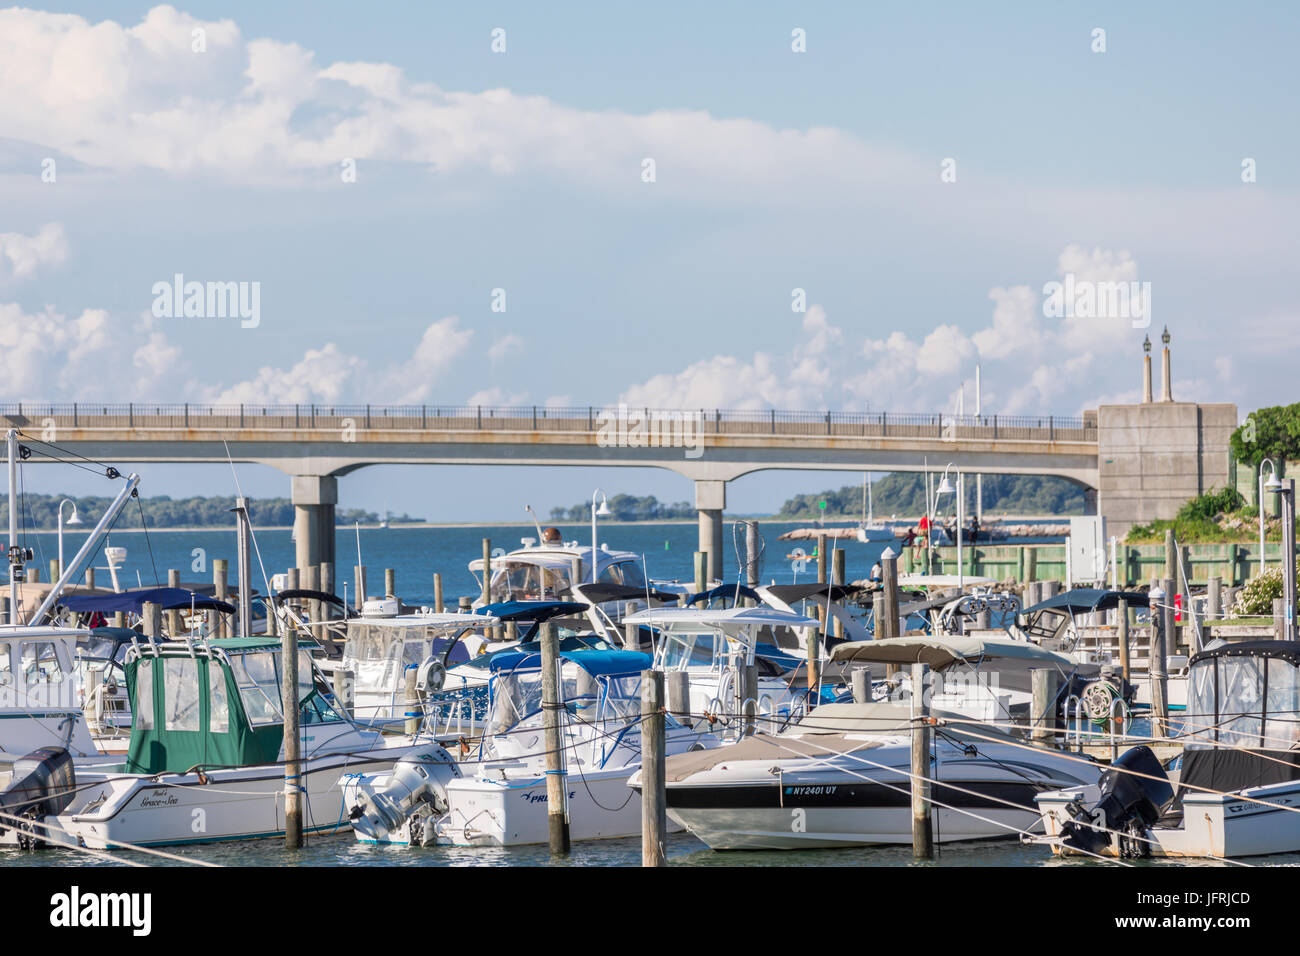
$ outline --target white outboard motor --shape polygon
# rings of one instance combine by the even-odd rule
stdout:
[[[350,809],[349,815],[354,828],[363,839],[384,843],[409,843],[414,846],[423,845],[432,834],[433,823],[448,810],[445,786],[448,781],[462,776],[452,757],[439,745],[433,744],[419,752],[403,758],[395,764],[391,773],[377,776],[359,786],[356,794],[364,798]]]

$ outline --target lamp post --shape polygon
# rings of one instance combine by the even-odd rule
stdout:
[[[962,473],[958,470],[956,491],[957,499],[957,522],[955,530],[957,563],[958,569],[958,590],[964,590],[964,571],[962,551],[962,525],[964,520],[963,483]],[[954,491],[953,487],[948,480],[948,470],[954,466],[950,462],[945,468],[939,485],[936,491],[936,510],[938,497]]]
[[[1260,464],[1257,499],[1260,552],[1260,574],[1265,570],[1265,516],[1264,499],[1266,487],[1264,476],[1264,465],[1269,465],[1270,478],[1276,478],[1276,465],[1272,459],[1266,458]]]
[[[597,542],[597,516],[609,516],[611,513],[608,507],[606,495],[601,488],[593,490],[592,501],[591,524],[592,544],[591,567],[591,582],[595,583],[597,579],[597,559],[598,555]],[[596,502],[597,496],[600,496],[600,504],[598,509]]]
[[[69,498],[65,498],[60,501],[58,509],[58,549],[60,573],[65,569],[64,558],[63,527],[64,527],[63,508],[64,504],[72,504],[72,513],[66,524],[72,526],[83,524],[77,513],[76,502]]]
[[[1283,534],[1283,573],[1285,616],[1285,639],[1293,642],[1296,638],[1296,614],[1295,517],[1295,478],[1281,479],[1274,473],[1265,487],[1268,491],[1281,495]]]

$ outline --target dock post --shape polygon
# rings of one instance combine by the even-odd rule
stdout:
[[[694,719],[690,713],[689,672],[685,670],[670,670],[665,675],[665,680],[668,712],[689,726],[694,725]]]
[[[94,568],[87,568],[85,574],[85,584],[87,588],[94,589],[95,587],[95,573]]]
[[[832,583],[843,586],[846,582],[846,552],[842,549],[837,548],[833,551],[832,568]],[[837,617],[834,621],[834,637],[843,638],[843,624]]]
[[[1174,533],[1172,529],[1166,529],[1164,542],[1165,556],[1165,566],[1164,577],[1176,582],[1178,577],[1178,564]],[[1172,601],[1173,590],[1169,588],[1168,593]]]
[[[435,572],[433,576],[434,582],[434,609],[436,613],[444,613],[443,583],[441,574]]]
[[[414,736],[419,732],[422,714],[422,710],[419,695],[416,684],[417,680],[417,667],[408,665],[405,670],[405,721],[404,730],[407,735]]]
[[[743,665],[739,670],[738,693],[740,706],[736,709],[740,715],[742,736],[748,736],[754,733],[757,715],[758,677],[758,668],[756,664]]]
[[[641,728],[642,750],[641,778],[642,786],[642,865],[648,867],[666,867],[665,841],[667,831],[665,789],[665,721],[663,703],[663,673],[655,670],[642,671]]]
[[[1164,737],[1167,733],[1168,710],[1167,699],[1167,629],[1172,626],[1173,615],[1172,607],[1166,606],[1167,591],[1158,585],[1148,593],[1151,625],[1151,633],[1149,653],[1148,678],[1151,684],[1152,737]]]
[[[1125,681],[1130,680],[1130,648],[1129,615],[1128,600],[1120,599],[1117,605],[1117,627],[1121,672]]]
[[[820,701],[821,663],[821,630],[817,628],[807,627],[805,631],[807,678],[808,690],[808,710],[811,711]]]
[[[869,667],[863,666],[854,668],[851,673],[852,694],[854,703],[872,703],[871,686],[871,676]]]
[[[357,612],[362,610],[365,602],[367,590],[366,586],[367,578],[367,568],[363,565],[354,565],[354,580],[355,584],[354,603],[354,608]]]
[[[567,855],[570,849],[569,823],[566,810],[567,784],[561,727],[561,713],[564,705],[560,698],[559,670],[560,666],[558,637],[554,621],[546,621],[540,625],[540,638],[542,690],[542,703],[546,759],[547,803],[549,847],[552,854]]]
[[[141,615],[144,635],[149,638],[161,639],[162,635],[162,609],[160,604],[153,602],[145,602],[142,604]]]
[[[891,546],[887,546],[880,556],[882,571],[882,588],[877,594],[874,616],[876,626],[875,639],[886,639],[900,636],[897,560],[897,556]],[[886,676],[892,676],[898,673],[899,665],[889,663],[886,667]]]
[[[384,572],[385,589],[384,594],[386,598],[396,598],[396,572],[394,568],[386,568]]]
[[[219,558],[212,561],[213,568],[215,591],[214,595],[217,600],[225,602],[229,599],[228,580],[228,560]],[[227,638],[231,636],[231,626],[229,618],[224,612],[217,612],[217,623],[220,637]]]
[[[472,599],[468,595],[459,597],[458,610],[461,613],[472,613],[472,607],[473,603]]]
[[[1213,575],[1208,578],[1207,586],[1206,617],[1211,623],[1219,620],[1223,617],[1222,598],[1222,578],[1217,575]]]
[[[55,583],[59,581],[62,576],[62,562],[57,558],[53,558],[49,559],[50,578],[51,583]]]
[[[285,760],[284,795],[285,847],[291,850],[300,848],[302,844],[302,819],[300,746],[301,746],[297,635],[294,628],[286,628],[281,643],[283,683],[282,707],[284,719],[283,742]]]
[[[482,599],[483,605],[492,603],[491,579],[492,575],[491,560],[491,539],[485,536],[482,540],[482,558],[483,568]],[[597,556],[593,555],[591,560],[595,562]]]
[[[167,629],[172,639],[178,639],[182,631],[181,624],[181,610],[170,610],[166,612]],[[168,588],[180,588],[180,570],[172,568],[168,570]]]
[[[634,623],[624,623],[623,646],[625,650],[636,651],[641,651],[641,639],[639,626]],[[636,612],[636,604],[632,602],[625,602],[624,609],[624,617],[629,616]]]
[[[1036,668],[1031,670],[1031,713],[1032,743],[1036,746],[1050,748],[1055,747],[1057,703],[1057,672],[1050,668]]]
[[[759,574],[758,559],[760,547],[759,522],[755,520],[745,521],[746,531],[746,549],[747,585],[752,588],[759,585]]]
[[[914,858],[928,859],[933,857],[933,832],[930,797],[930,742],[928,682],[928,665],[919,662],[911,664],[912,689],[911,798],[912,820],[912,839]]]

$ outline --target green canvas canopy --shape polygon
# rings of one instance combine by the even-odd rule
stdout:
[[[147,651],[125,664],[126,678],[134,716],[125,770],[147,774],[257,765],[278,761],[283,739],[279,642],[250,639],[211,641],[213,648],[176,645],[160,648],[156,655]],[[304,705],[304,723],[329,708],[322,700],[318,706],[309,663],[300,679],[300,698]]]

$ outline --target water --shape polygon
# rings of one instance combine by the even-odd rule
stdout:
[[[350,599],[356,592],[353,565],[366,564],[371,593],[382,587],[384,568],[396,569],[397,592],[406,604],[432,604],[434,572],[442,573],[445,603],[452,606],[459,595],[477,596],[480,588],[466,566],[481,555],[482,539],[489,536],[493,549],[513,550],[521,546],[521,537],[538,538],[532,524],[513,525],[391,528],[364,528],[359,531],[361,561],[357,562],[358,532],[341,526],[336,533],[336,592],[342,597],[345,586]],[[228,559],[232,581],[235,573],[235,534],[232,530],[114,531],[109,543],[129,551],[119,575],[123,587],[166,585],[168,568],[180,569],[182,582],[211,583],[213,559]],[[649,578],[687,583],[693,579],[693,554],[699,543],[696,523],[600,524],[599,541],[613,549],[643,554]],[[810,559],[801,569],[787,556],[799,549],[809,555],[816,549],[815,541],[778,541],[778,535],[810,523],[766,521],[759,524],[765,544],[759,580],[781,584],[815,580],[816,562]],[[256,588],[265,591],[258,560],[268,576],[283,571],[295,563],[293,540],[288,529],[256,531],[253,570]],[[842,539],[835,546],[845,551],[848,580],[865,579],[887,543],[864,543]],[[43,569],[59,553],[56,532],[26,534],[23,543],[35,551],[35,564]],[[724,564],[733,580],[737,565],[736,541],[743,547],[743,531],[727,521],[723,533]],[[590,525],[560,524],[564,539],[590,544]],[[86,536],[65,531],[64,552],[69,561]],[[101,550],[94,561],[98,585],[109,586],[107,562]]]

